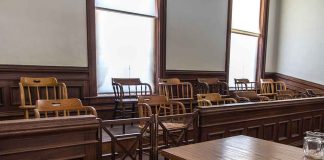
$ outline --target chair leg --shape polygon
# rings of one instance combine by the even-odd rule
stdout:
[[[137,104],[133,103],[132,106],[132,111],[131,115],[132,113],[132,118],[135,118],[135,105]]]
[[[115,102],[115,107],[113,113],[113,119],[116,119],[116,113],[118,109],[118,104],[119,106],[118,102]]]
[[[29,119],[29,113],[28,109],[24,109],[24,115],[25,119]]]

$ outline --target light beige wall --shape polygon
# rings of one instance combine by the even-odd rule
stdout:
[[[193,70],[216,71],[225,71],[226,47],[227,16],[228,0],[205,0],[201,1],[197,0],[168,0],[167,5],[167,29],[166,52],[166,68],[169,70]]]
[[[282,0],[279,28],[278,49],[278,53],[277,72],[287,75],[317,83],[324,84],[324,46],[324,22],[323,18],[324,12],[323,8],[324,4],[324,0]]]
[[[70,66],[87,67],[87,42],[86,19],[86,0],[0,0],[0,64],[29,65],[60,66]]]

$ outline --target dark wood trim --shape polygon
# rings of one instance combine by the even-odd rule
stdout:
[[[268,0],[261,0],[260,20],[261,32],[259,39],[258,51],[257,60],[257,67],[256,76],[257,80],[264,77],[265,72],[266,60],[267,45],[268,33],[268,27],[269,15],[270,1]]]
[[[228,7],[227,28],[226,51],[226,56],[225,69],[226,77],[225,77],[227,84],[229,81],[229,74],[230,58],[230,54],[231,42],[231,38],[232,22],[232,12],[233,4],[233,0],[228,0]]]
[[[159,12],[160,32],[160,47],[159,45],[160,58],[159,65],[160,63],[159,70],[160,72],[158,76],[160,76],[157,78],[165,78],[166,74],[166,46],[167,24],[167,0],[159,0],[160,4]]]
[[[96,96],[97,94],[97,90],[96,63],[96,32],[95,27],[96,29],[95,22],[95,0],[87,0],[87,9],[86,7],[87,13],[87,36],[88,54],[88,58],[89,78],[89,92],[90,96]]]
[[[320,84],[305,80],[290,76],[278,73],[268,72],[266,73],[265,74],[265,78],[271,78],[275,80],[276,81],[281,81],[285,82],[289,90],[290,89],[295,91],[304,92],[305,90],[306,89],[319,89],[324,91],[324,85]]]
[[[198,78],[202,78],[207,77],[205,78],[217,77],[221,79],[221,80],[225,80],[226,72],[222,71],[202,71],[184,70],[168,70],[165,72],[166,76],[165,78],[180,78],[182,80],[196,80]]]
[[[88,73],[88,68],[86,67],[77,67],[59,66],[45,66],[27,65],[5,65],[1,64],[0,67],[0,72],[19,72],[38,73],[50,72],[65,73]]]
[[[139,16],[144,17],[152,18],[156,18],[156,16],[143,14],[132,12],[125,11],[112,9],[103,7],[94,7],[97,9],[107,11],[119,13],[124,14]]]

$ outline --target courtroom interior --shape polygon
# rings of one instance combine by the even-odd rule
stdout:
[[[324,49],[324,21],[321,17],[324,13],[324,0],[64,0],[0,0],[0,160],[48,160],[52,159],[69,160],[113,160],[117,159],[150,160],[166,159],[175,160],[244,160],[267,159],[293,160],[300,159],[324,159]]]

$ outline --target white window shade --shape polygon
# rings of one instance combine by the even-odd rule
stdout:
[[[153,16],[157,16],[156,5],[156,0],[96,0],[96,7],[105,8],[109,9],[114,10],[129,12],[146,15]]]
[[[259,19],[260,11],[260,0],[233,0],[233,4],[232,23],[232,28],[235,29],[252,32],[256,33],[260,33],[260,27],[259,29],[260,23]]]
[[[111,80],[112,77],[117,78],[140,78],[142,82],[149,83],[153,88],[154,72],[154,22],[154,18],[146,17],[107,11],[96,10],[96,21],[97,43],[97,86],[99,94],[113,92]]]
[[[255,81],[256,77],[257,57],[258,37],[248,36],[237,34],[232,33],[231,38],[231,48],[230,61],[229,84],[231,87],[234,86],[234,78],[246,78],[250,80],[251,81]]]

